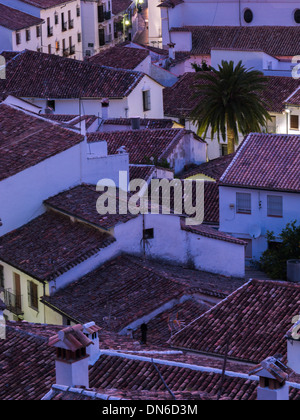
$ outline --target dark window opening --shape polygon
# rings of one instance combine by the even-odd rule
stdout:
[[[49,108],[51,108],[54,112],[55,110],[55,100],[47,100],[46,107]]]
[[[253,13],[251,9],[246,9],[244,13],[244,19],[246,23],[251,23],[253,20]]]
[[[154,229],[152,228],[150,229],[145,229],[143,232],[143,239],[146,240],[153,239],[154,237]]]
[[[3,291],[4,287],[4,268],[1,264],[0,267],[0,289],[2,289]]]
[[[299,130],[299,116],[297,115],[291,115],[290,124],[290,128],[293,130]]]
[[[143,108],[144,112],[152,110],[151,109],[151,97],[150,92],[148,89],[147,91],[143,91]]]
[[[297,9],[294,14],[294,18],[296,23],[299,24],[300,24],[300,9]]]
[[[268,243],[268,248],[270,251],[274,251],[279,250],[279,249],[281,245],[281,243],[280,242],[270,241]]]

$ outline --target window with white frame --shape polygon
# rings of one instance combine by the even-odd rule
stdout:
[[[267,200],[267,213],[269,217],[283,217],[283,197],[281,196],[268,195]]]
[[[236,196],[236,209],[237,213],[246,214],[251,214],[252,211],[251,206],[251,194],[249,193],[237,193]]]
[[[144,112],[152,110],[151,109],[151,97],[150,90],[145,90],[147,91],[143,91],[143,108]]]

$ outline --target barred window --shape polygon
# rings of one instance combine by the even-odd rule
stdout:
[[[237,213],[247,214],[251,214],[251,194],[249,193],[237,193],[236,196],[236,209]]]
[[[282,196],[268,196],[267,199],[267,208],[268,216],[271,217],[283,217],[283,200]]]

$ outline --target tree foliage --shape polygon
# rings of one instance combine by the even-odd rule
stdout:
[[[262,93],[266,87],[267,79],[261,72],[251,69],[247,69],[243,66],[241,61],[235,66],[233,61],[222,61],[222,65],[205,72],[201,71],[197,72],[195,88],[196,90],[194,97],[199,99],[192,113],[193,122],[198,125],[199,131],[199,135],[206,137],[209,129],[211,129],[211,140],[216,134],[220,142],[221,136],[224,142],[228,139],[228,146],[230,153],[234,152],[235,146],[238,142],[240,133],[245,136],[252,132],[260,132],[266,127],[267,123],[271,118],[267,110],[269,105],[262,99]]]
[[[260,268],[273,279],[286,280],[287,278],[287,261],[293,259],[300,259],[300,225],[297,225],[297,221],[293,221],[284,228],[279,236],[280,242],[276,246],[269,249],[264,252],[260,260]],[[268,232],[267,237],[268,241],[273,242],[276,240],[273,232]]]

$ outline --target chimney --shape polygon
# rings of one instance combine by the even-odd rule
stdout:
[[[131,120],[131,126],[132,130],[139,130],[140,128],[141,123],[140,118],[141,117],[132,117]]]
[[[87,353],[87,348],[94,343],[84,334],[82,325],[79,324],[74,326],[68,327],[60,331],[54,336],[49,339],[49,345],[56,348],[56,382],[58,385],[71,386],[73,387],[78,386],[88,388],[89,386],[89,356]]]
[[[300,374],[300,317],[296,316],[293,321],[294,323],[293,327],[289,330],[286,336],[287,340],[287,353],[288,365],[295,373]]]
[[[89,356],[89,363],[92,364],[96,361],[98,360],[100,354],[99,341],[99,331],[102,329],[96,325],[94,321],[89,323],[83,325],[83,332],[90,341],[92,341],[93,345],[87,347],[87,353]]]
[[[169,58],[173,60],[175,59],[175,45],[177,44],[173,43],[169,43],[168,45],[169,49]]]
[[[258,375],[260,379],[259,385],[257,389],[257,400],[264,401],[280,401],[289,400],[289,385],[285,384],[292,371],[280,361],[279,357],[269,357],[259,364],[254,370],[249,373],[249,375]]]

